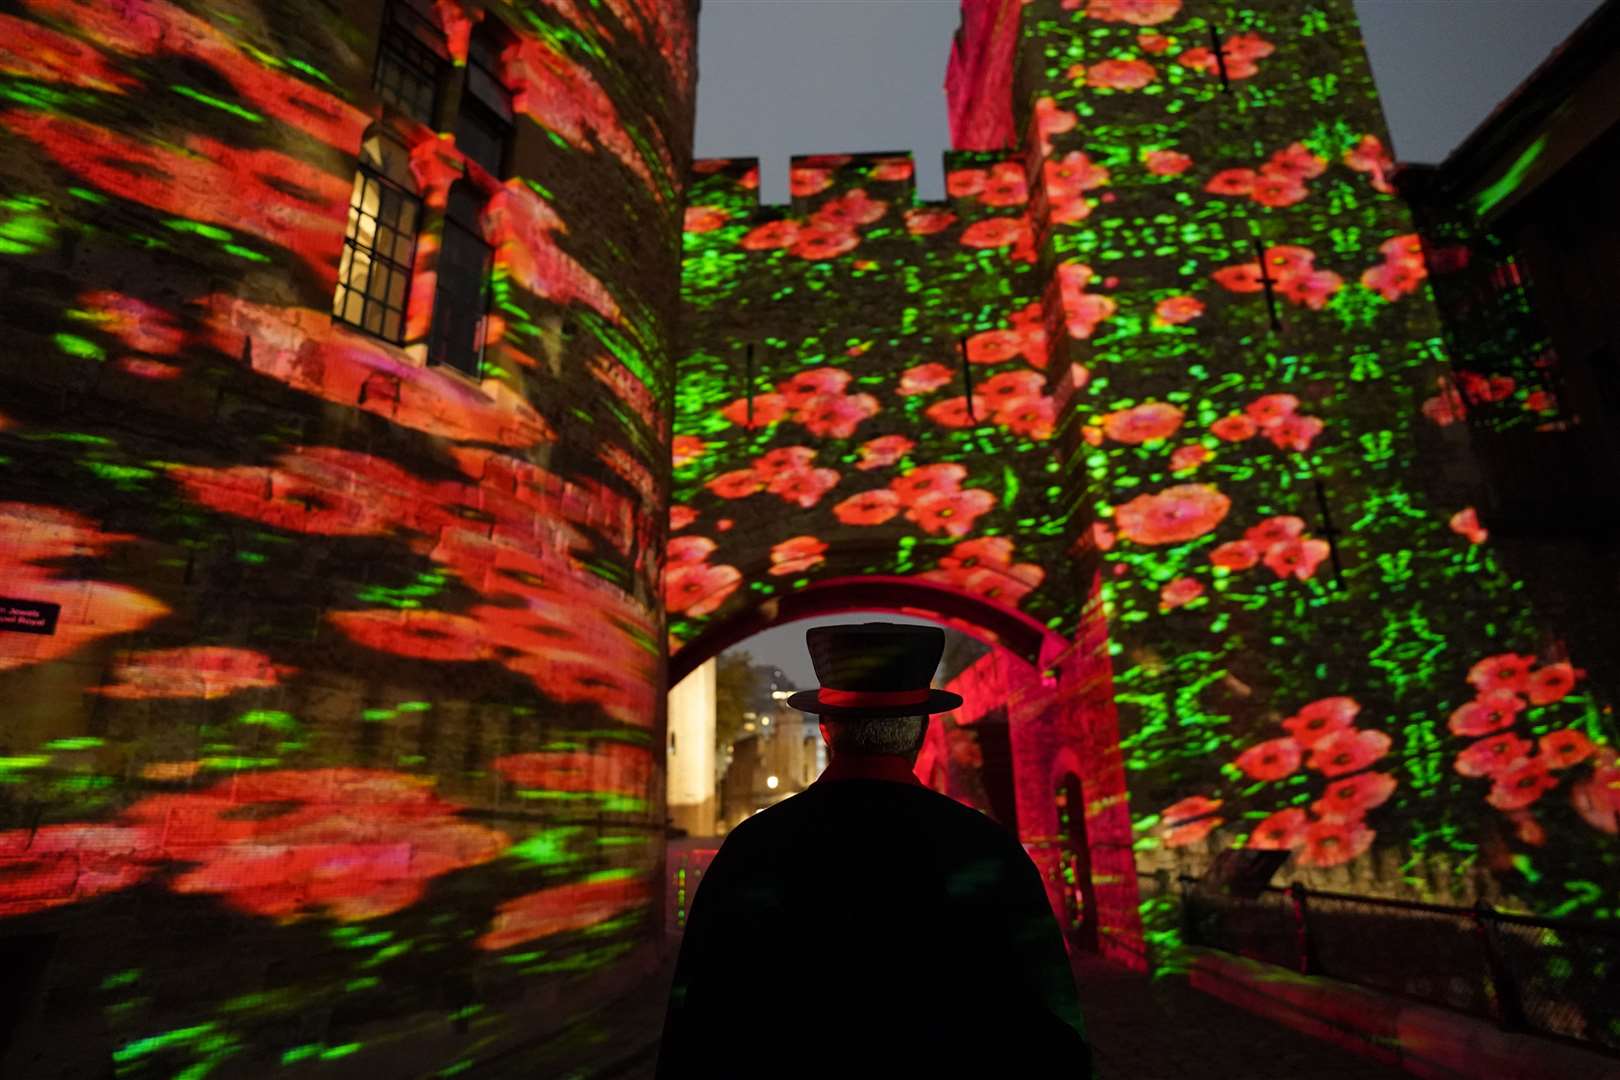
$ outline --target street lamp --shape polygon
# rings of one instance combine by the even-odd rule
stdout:
[[[779,778],[775,775],[771,775],[767,777],[766,782],[768,789],[775,790],[779,785]]]

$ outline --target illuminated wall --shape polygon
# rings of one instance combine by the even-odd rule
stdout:
[[[514,1041],[537,1039],[645,971],[655,959],[662,850],[663,618],[659,598],[679,213],[691,131],[693,17],[681,3],[430,5],[395,10],[437,46],[438,111],[428,125],[381,101],[372,87],[383,4],[24,0],[0,16],[0,175],[6,347],[0,354],[0,596],[56,614],[54,633],[0,632],[0,966],[30,1011],[0,1025],[0,1072],[33,1076],[273,1075],[342,1064],[384,1075],[463,1072]],[[465,373],[425,362],[458,196],[476,205],[472,246],[492,252],[493,271],[481,360]],[[354,283],[355,237],[382,245],[376,197],[351,216],[360,160],[400,186],[392,206],[421,206],[392,254],[401,272],[376,298],[401,318],[397,345],[332,318],[339,275]],[[514,116],[504,180],[479,163],[452,132],[478,63]]]
[[[908,205],[890,158],[799,159],[793,207],[773,220],[754,211],[750,163],[700,163],[688,207],[669,600],[674,646],[697,647],[713,626],[827,577],[925,575],[945,589],[995,581],[995,595],[1050,631],[1038,676],[1089,663],[1068,700],[1065,735],[1016,760],[1020,798],[1046,798],[1058,754],[1121,754],[1138,869],[1200,870],[1219,847],[1283,847],[1296,853],[1286,875],[1318,885],[1601,918],[1615,917],[1617,788],[1611,685],[1565,649],[1557,622],[1534,610],[1477,519],[1478,477],[1411,216],[1394,194],[1387,136],[1349,2],[1226,4],[1171,0],[1039,0],[1025,6],[1009,70],[1019,148],[948,161],[949,206]],[[1506,383],[1484,371],[1463,386],[1521,424],[1546,423],[1557,407],[1532,381]],[[1083,616],[1092,565],[1100,565],[1106,637]],[[1125,813],[1123,794],[1104,783],[1085,814]],[[975,72],[1002,69],[971,41],[956,49]],[[946,524],[926,513],[949,498],[973,520]],[[996,116],[987,103],[955,100],[952,116]],[[995,5],[971,5],[972,24],[990,34]],[[952,90],[984,94],[995,80],[962,77]],[[983,408],[966,417],[964,367]],[[967,364],[951,351],[957,332],[969,333]]]
[[[1077,347],[1093,378],[1066,417],[1073,455],[1091,471],[1120,720],[1142,865],[1196,866],[1213,845],[1292,848],[1294,876],[1321,884],[1466,901],[1477,895],[1538,910],[1613,916],[1612,690],[1593,683],[1530,609],[1469,511],[1476,472],[1450,410],[1439,332],[1410,215],[1390,191],[1385,130],[1349,3],[1181,4],[1173,0],[1096,0],[1027,7],[1021,76],[1033,138],[1050,144],[1049,161],[1081,150],[1112,170],[1116,205],[1049,229],[1046,249],[1060,268],[1086,265],[1110,278],[1108,320]],[[1546,397],[1515,385],[1498,396],[1521,412],[1548,410]]]

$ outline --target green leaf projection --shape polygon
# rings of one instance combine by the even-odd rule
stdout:
[[[1526,366],[1449,364],[1429,288],[1430,259],[1394,189],[1387,137],[1349,3],[1233,5],[1156,0],[1071,0],[1023,5],[1011,87],[1018,151],[947,157],[948,204],[922,205],[882,178],[907,167],[892,156],[796,159],[793,207],[773,212],[753,205],[751,162],[701,162],[689,196],[671,566],[665,587],[677,646],[786,592],[856,575],[910,575],[1012,606],[1064,639],[1078,633],[1093,566],[1098,570],[1139,868],[1197,869],[1217,847],[1287,848],[1299,878],[1365,890],[1572,913],[1569,883],[1600,877],[1612,886],[1578,901],[1582,916],[1616,917],[1616,770],[1610,695],[1563,646],[1501,563],[1473,504],[1478,477],[1458,420],[1478,405],[1512,426],[1547,423],[1557,406]],[[927,512],[945,485],[955,517],[947,527]]]

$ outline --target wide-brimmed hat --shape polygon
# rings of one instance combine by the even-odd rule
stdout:
[[[791,708],[836,719],[872,719],[940,713],[959,707],[964,700],[956,693],[930,688],[944,649],[944,633],[940,627],[880,622],[818,626],[806,631],[806,642],[821,688],[795,693],[786,700]]]

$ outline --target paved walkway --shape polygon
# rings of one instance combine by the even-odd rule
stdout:
[[[1281,1026],[1191,988],[1178,976],[1156,980],[1087,956],[1076,959],[1077,981],[1098,1066],[1098,1080],[1393,1080],[1410,1076]],[[621,1000],[579,1020],[533,1052],[491,1063],[476,1074],[498,1080],[555,1076],[558,1080],[651,1080],[672,970],[667,970]]]

